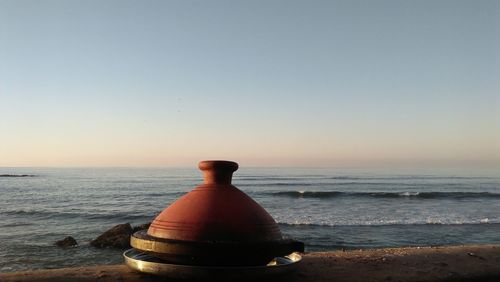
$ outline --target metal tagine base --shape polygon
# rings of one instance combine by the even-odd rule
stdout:
[[[168,262],[146,253],[134,249],[130,249],[122,253],[126,264],[133,269],[145,273],[167,277],[175,279],[207,279],[211,278],[224,279],[235,279],[275,275],[282,275],[296,269],[298,264],[302,258],[300,254],[295,252],[283,257],[277,257],[271,260],[267,265],[257,266],[206,266],[175,264]],[[245,253],[240,256],[244,257]],[[238,258],[233,259],[238,260]]]
[[[171,263],[183,265],[218,266],[258,266],[265,265],[274,258],[284,256],[297,251],[303,251],[303,243],[289,239],[285,239],[269,242],[240,242],[236,243],[226,242],[189,242],[185,241],[156,238],[149,235],[144,231],[138,231],[131,236],[131,246],[135,249]],[[234,257],[240,257],[236,261]]]

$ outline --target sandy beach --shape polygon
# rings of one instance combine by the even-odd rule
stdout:
[[[307,253],[296,272],[279,278],[272,278],[273,281],[500,281],[500,245],[468,245],[465,246],[431,247],[399,248]],[[158,281],[164,281],[166,279],[134,272],[125,265],[102,265],[96,266],[15,272],[0,274],[1,281]]]

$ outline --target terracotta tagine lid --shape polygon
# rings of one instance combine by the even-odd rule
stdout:
[[[288,239],[284,239],[277,223],[262,207],[246,194],[231,184],[232,175],[238,168],[238,164],[230,161],[201,161],[198,168],[204,172],[204,183],[180,198],[165,209],[154,219],[147,232],[141,231],[134,234],[131,239],[131,244],[134,248],[148,252],[160,258],[177,263],[185,263],[193,265],[254,265],[265,264],[276,256],[287,255],[295,251],[303,252],[303,243]],[[244,259],[234,259],[243,255]]]

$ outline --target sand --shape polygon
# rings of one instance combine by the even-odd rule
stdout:
[[[403,281],[500,281],[500,245],[469,245],[465,246],[401,248],[395,248],[367,250],[306,253],[297,271],[288,275],[278,278],[268,279],[272,281]],[[156,277],[135,272],[124,265],[106,265],[104,266],[95,266],[46,270],[39,270],[5,273],[0,273],[0,281],[69,281],[73,282],[82,281],[171,281],[168,279]]]

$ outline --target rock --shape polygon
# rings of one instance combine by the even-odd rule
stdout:
[[[90,242],[90,246],[91,245],[98,248],[110,247],[119,248],[126,248],[130,247],[130,235],[134,232],[130,224],[126,223],[127,224],[121,224],[117,225],[110,229],[106,231],[98,237]]]
[[[151,222],[150,222],[148,223],[147,223],[136,226],[133,227],[132,233],[134,233],[138,231],[145,230],[147,230],[151,224]]]
[[[77,241],[72,237],[70,236],[67,237],[61,240],[55,242],[55,244],[56,246],[64,248],[71,247],[78,245]]]

